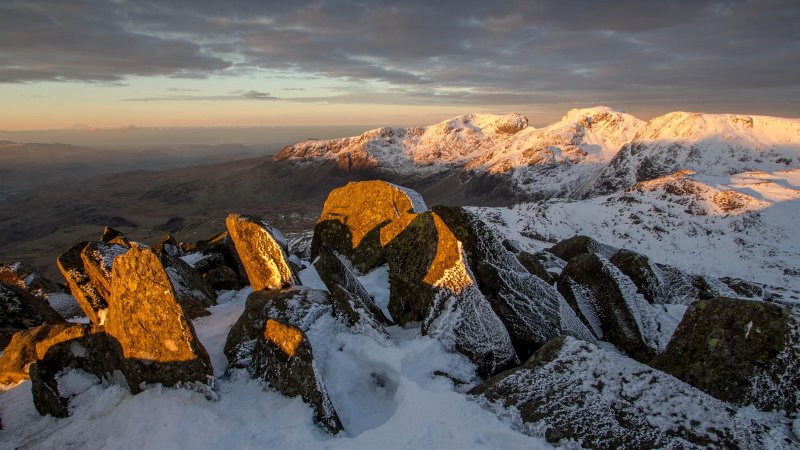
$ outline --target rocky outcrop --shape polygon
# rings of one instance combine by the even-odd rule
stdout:
[[[153,251],[161,258],[165,255],[179,257],[183,255],[183,252],[180,245],[176,239],[170,234],[166,234],[152,247]]]
[[[739,405],[752,404],[763,410],[782,410],[788,413],[797,413],[800,403],[800,315],[797,311],[766,302],[721,298],[696,301],[688,309],[664,352],[653,361],[652,365],[722,400]]]
[[[49,294],[62,292],[62,289],[55,283],[49,280],[33,267],[23,262],[17,262],[0,264],[0,283],[14,285],[29,292],[36,297],[46,300]]]
[[[207,239],[188,245],[186,249],[187,253],[198,253],[204,256],[193,264],[194,269],[209,283],[214,290],[239,290],[248,284],[247,275],[233,243],[227,231]]]
[[[84,335],[84,325],[65,323],[58,324],[44,324],[15,333],[0,357],[0,385],[17,383],[29,378],[28,369],[29,365],[43,358],[48,349],[55,344]]]
[[[55,324],[64,322],[64,319],[43,300],[14,285],[0,283],[0,349],[6,348],[15,332],[37,326],[44,323]]]
[[[244,312],[229,333],[224,350],[232,368],[247,368],[251,375],[267,382],[276,390],[290,397],[299,396],[313,408],[315,421],[329,433],[336,434],[344,428],[329,398],[315,361],[313,347],[307,335],[308,331],[319,318],[332,313],[332,306],[325,292],[300,287],[276,291],[255,291],[248,297]]]
[[[572,257],[558,281],[558,289],[584,324],[592,331],[597,338],[610,342],[628,355],[640,361],[648,361],[666,345],[665,338],[659,331],[652,306],[637,292],[636,286],[632,282],[604,257],[594,253],[584,253]]]
[[[358,298],[358,303],[379,322],[383,324],[389,324],[390,322],[373,300],[348,266],[350,266],[343,257],[325,245],[318,250],[318,256],[313,265],[323,282],[331,293],[334,293],[336,287],[339,286]]]
[[[194,318],[207,315],[210,313],[205,309],[216,304],[216,293],[208,282],[195,270],[180,258],[165,252],[159,258],[170,280],[177,300],[181,306],[186,312],[190,318]]]
[[[475,216],[462,208],[437,206],[432,209],[444,222],[462,244],[466,256],[479,288],[507,330],[519,358],[524,361],[540,347],[557,336],[564,334],[587,340],[594,341],[592,334],[580,321],[559,293],[550,285],[528,272],[514,255],[507,250],[486,225]]]
[[[770,430],[768,425],[742,415],[726,404],[670,376],[618,354],[570,337],[559,337],[541,348],[522,366],[503,373],[472,389],[470,393],[503,417],[514,416],[521,430],[532,435],[542,436],[553,443],[574,441],[579,447],[604,449],[621,448],[794,448],[792,442],[779,429]]]
[[[83,311],[93,324],[102,324],[104,320],[106,310],[108,306],[106,298],[101,295],[92,282],[84,268],[84,264],[81,255],[82,251],[90,243],[85,241],[79,243],[60,255],[57,259],[57,264],[61,273],[65,279],[72,295],[76,300]]]
[[[130,246],[130,242],[126,235],[122,232],[112,227],[106,226],[101,237],[101,242],[122,245],[128,247]]]
[[[609,258],[618,250],[614,247],[601,243],[587,236],[577,235],[574,237],[560,241],[552,247],[545,250],[563,260],[568,262],[573,258],[582,254],[593,253]]]
[[[125,361],[125,373],[130,385],[137,385],[141,383],[159,383],[169,386],[188,383],[213,384],[213,370],[207,353],[195,334],[193,326],[185,311],[176,298],[175,290],[166,271],[153,251],[133,244],[129,251],[116,259],[113,267],[111,296],[106,321],[106,332],[118,341],[122,357]]]
[[[331,191],[327,198],[321,215],[315,227],[311,250],[312,258],[316,257],[323,244],[349,259],[355,268],[363,273],[386,262],[385,253],[381,244],[380,229],[388,223],[402,214],[412,212],[421,212],[427,209],[421,197],[416,192],[382,181],[349,182],[346,186]]]
[[[114,339],[104,333],[101,328],[78,326],[69,330],[69,338],[48,347],[44,355],[29,367],[33,400],[36,409],[43,415],[47,414],[57,417],[67,417],[69,413],[68,404],[71,394],[68,387],[69,383],[60,382],[65,377],[80,377],[97,385],[102,381],[123,385],[135,393],[139,392],[139,385],[127,383],[123,370],[125,366],[124,361],[120,358],[119,345]]]
[[[446,348],[465,354],[478,368],[478,372],[483,376],[494,374],[518,362],[509,334],[502,322],[480,290],[470,269],[461,243],[438,215],[432,212],[419,214],[407,213],[380,229],[381,244],[385,248],[389,271],[390,297],[388,308],[393,320],[402,326],[411,322],[422,322],[422,332],[437,338]]]
[[[230,214],[226,220],[227,229],[246,272],[250,283],[254,290],[271,289],[278,289],[288,287],[296,283],[296,278],[287,262],[286,243],[281,233],[262,220],[255,217],[236,214]]]
[[[94,287],[101,297],[107,300],[111,297],[111,282],[112,268],[115,258],[127,252],[129,247],[124,245],[99,242],[89,242],[81,252],[81,257],[86,274]]]
[[[557,278],[550,273],[547,268],[536,255],[525,251],[521,251],[516,256],[520,264],[530,273],[536,276],[547,283],[551,285],[555,284]]]

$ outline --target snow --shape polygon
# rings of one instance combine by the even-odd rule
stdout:
[[[70,404],[71,416],[64,419],[39,416],[33,407],[28,380],[0,394],[0,408],[4,429],[0,434],[0,449],[21,447],[111,449],[299,448],[364,449],[385,448],[408,449],[430,448],[509,449],[551,448],[542,440],[523,435],[468,398],[447,377],[431,375],[437,371],[468,382],[475,381],[475,367],[462,356],[445,351],[435,339],[420,335],[419,330],[389,327],[391,339],[381,342],[372,336],[344,333],[326,337],[329,345],[315,345],[315,358],[325,363],[321,375],[348,431],[332,438],[313,424],[311,408],[298,398],[288,398],[252,379],[241,369],[226,375],[227,361],[222,351],[228,331],[244,309],[244,301],[251,291],[249,287],[241,291],[221,291],[216,306],[209,307],[211,315],[193,320],[197,335],[209,353],[217,380],[218,401],[208,401],[200,392],[154,386],[135,396],[115,385],[80,383],[80,374],[68,374],[75,394]],[[367,273],[375,282],[365,284],[373,294],[379,290],[380,271]]]
[[[388,265],[385,264],[372,270],[368,273],[357,277],[358,280],[367,292],[373,299],[375,303],[389,320],[392,320],[391,315],[388,309],[389,298],[390,298]]]
[[[189,253],[179,257],[186,263],[193,267],[200,261],[206,257],[204,254],[197,252],[193,253]]]

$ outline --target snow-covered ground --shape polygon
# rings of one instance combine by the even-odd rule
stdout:
[[[420,335],[418,329],[388,328],[391,340],[381,342],[367,336],[345,333],[319,341],[329,343],[315,350],[315,358],[324,358],[323,380],[347,431],[335,437],[326,434],[312,423],[312,409],[298,398],[287,398],[239,370],[226,375],[227,362],[223,348],[229,329],[242,313],[250,287],[240,291],[221,292],[218,306],[211,307],[211,315],[194,320],[198,336],[208,351],[217,377],[218,401],[209,401],[199,392],[155,386],[135,396],[118,386],[101,384],[95,379],[75,373],[66,378],[75,394],[70,403],[71,416],[64,419],[40,416],[33,407],[29,381],[0,394],[0,415],[4,424],[0,436],[0,448],[118,449],[291,448],[360,448],[515,449],[548,448],[547,442],[521,434],[462,393],[469,384],[458,387],[448,377],[432,375],[438,370],[467,383],[475,380],[475,367],[462,356],[444,352],[437,341]],[[388,285],[382,272],[367,275],[367,287],[377,298],[387,298]],[[314,280],[313,268],[304,270],[303,279]]]

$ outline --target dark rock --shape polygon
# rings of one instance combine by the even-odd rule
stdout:
[[[529,273],[512,253],[505,248],[486,225],[474,215],[462,208],[437,206],[432,209],[444,222],[461,244],[479,288],[508,331],[517,354],[521,360],[526,359],[541,346],[556,336],[565,334],[587,340],[594,340],[592,334],[579,320],[559,293],[549,284]]]
[[[343,257],[325,245],[318,250],[318,256],[314,263],[314,266],[321,279],[331,293],[337,285],[343,288],[355,296],[359,298],[359,303],[363,305],[370,314],[379,322],[383,324],[390,324],[390,322],[373,300],[362,285],[349,268]]]
[[[281,233],[257,217],[229,214],[226,220],[226,225],[237,252],[247,274],[248,279],[254,290],[271,289],[278,289],[288,287],[296,283],[296,278],[287,262],[286,243]]]
[[[203,279],[216,291],[223,290],[239,290],[247,285],[242,281],[234,270],[227,266],[219,266],[208,271],[203,275]]]
[[[354,333],[368,334],[380,340],[390,340],[389,335],[383,327],[384,323],[379,320],[370,309],[369,305],[365,304],[362,298],[354,294],[350,291],[337,284],[331,289],[330,299],[333,307],[333,315],[338,318]]]
[[[574,237],[560,241],[552,247],[545,250],[568,262],[573,258],[580,255],[588,253],[594,253],[599,254],[609,259],[617,250],[616,248],[603,244],[587,236],[577,235]]]
[[[620,448],[793,448],[794,444],[784,436],[784,431],[744,415],[739,415],[728,405],[670,376],[618,354],[570,337],[559,337],[542,347],[522,366],[497,375],[471,390],[470,394],[477,397],[500,416],[508,416],[512,409],[521,422],[521,430],[529,434],[543,436],[551,441],[565,439],[574,440],[576,445],[583,448],[611,449]]]
[[[244,312],[229,333],[224,350],[232,368],[248,368],[252,376],[265,380],[276,390],[290,397],[299,396],[313,408],[315,421],[329,433],[335,434],[343,430],[342,424],[330,400],[314,359],[312,345],[306,334],[317,319],[332,312],[331,303],[324,292],[301,288],[293,288],[277,291],[255,291],[248,297]]]
[[[0,357],[0,384],[14,384],[29,378],[28,366],[44,356],[49,347],[63,341],[83,335],[84,326],[76,324],[63,323],[59,324],[44,324],[15,333]]]
[[[412,322],[422,322],[422,333],[436,337],[446,349],[458,351],[468,357],[478,368],[478,373],[484,376],[494,374],[518,362],[508,331],[480,290],[470,270],[460,242],[438,215],[432,212],[419,214],[410,213],[401,216],[382,228],[380,233],[381,243],[386,250],[389,271],[390,297],[388,308],[393,320],[402,326]]]
[[[112,227],[106,226],[101,237],[101,242],[122,245],[128,247],[130,246],[130,242],[126,235],[122,232]]]
[[[106,298],[101,295],[90,279],[85,269],[81,255],[82,251],[90,242],[82,242],[77,244],[62,254],[57,259],[57,264],[60,271],[66,280],[71,293],[78,303],[83,311],[93,324],[101,324],[105,313],[108,306]]]
[[[0,264],[0,283],[14,285],[29,292],[36,297],[46,300],[49,294],[62,292],[62,289],[55,283],[46,278],[38,271],[33,267],[28,264],[21,262],[12,262],[14,263]]]
[[[170,234],[165,234],[153,247],[153,251],[161,258],[165,254],[170,256],[177,257],[183,256],[183,252],[180,245],[174,237]]]
[[[783,410],[788,413],[797,412],[800,405],[800,321],[798,311],[765,302],[722,298],[696,301],[688,309],[664,352],[652,362],[652,366],[668,373],[722,400],[739,405],[752,404],[763,410]]]
[[[63,323],[64,319],[43,300],[14,285],[0,283],[0,349],[5,348],[11,340],[14,333],[46,323],[53,324]]]
[[[195,270],[188,264],[177,256],[173,256],[165,252],[159,258],[171,282],[177,301],[191,318],[209,315],[207,308],[216,304],[216,293],[209,283]]]
[[[195,263],[194,267],[211,285],[215,290],[230,289],[241,289],[249,283],[246,273],[232,241],[227,231],[210,238],[187,246],[186,251],[190,253],[201,253],[205,257]],[[230,279],[230,271],[236,274],[236,280]],[[224,267],[230,270],[217,270]],[[211,274],[212,270],[216,273]]]
[[[740,298],[759,300],[765,298],[765,291],[764,287],[756,283],[749,282],[736,278],[724,277],[719,280],[736,293]]]
[[[112,268],[115,258],[126,253],[130,248],[124,245],[99,242],[89,242],[81,252],[81,257],[86,274],[99,295],[107,301],[111,295],[111,280]]]
[[[573,257],[564,270],[558,282],[558,289],[578,316],[589,328],[597,338],[610,342],[628,355],[640,361],[648,361],[667,343],[660,341],[661,337],[653,320],[651,307],[641,295],[637,294],[636,286],[632,282],[604,257],[593,253],[585,253]]]
[[[111,297],[106,320],[106,332],[118,341],[126,365],[124,372],[131,386],[137,386],[141,383],[160,383],[166,386],[179,384],[194,383],[213,385],[213,371],[207,352],[196,337],[192,323],[179,303],[169,277],[158,258],[152,250],[134,244],[130,250],[117,258],[113,268]]]
[[[517,258],[524,268],[531,274],[536,276],[550,285],[554,284],[556,280],[542,263],[537,256],[526,251],[522,251],[517,256]]]
[[[321,215],[315,227],[311,250],[312,260],[317,254],[323,244],[349,259],[357,270],[364,273],[384,263],[386,259],[384,251],[381,245],[380,229],[388,223],[402,214],[410,212],[421,212],[427,209],[418,193],[381,181],[367,181],[363,182],[350,182],[345,186],[331,191],[326,201]]]
[[[313,231],[308,232],[304,232],[296,234],[287,235],[288,243],[288,251],[290,255],[295,255],[302,260],[311,260],[311,249],[313,237]]]
[[[186,220],[182,217],[170,217],[165,223],[155,227],[153,231],[161,231],[169,233],[176,233],[184,228],[186,224]]]

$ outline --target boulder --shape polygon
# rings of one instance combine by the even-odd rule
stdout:
[[[76,300],[83,311],[93,324],[102,324],[108,306],[106,298],[101,295],[90,279],[85,269],[81,255],[82,251],[90,242],[80,242],[62,254],[57,259],[57,264],[60,271],[66,280],[72,295]]]
[[[62,323],[60,324],[44,324],[15,333],[0,357],[0,385],[7,384],[14,384],[29,378],[28,369],[29,365],[44,357],[45,353],[52,345],[83,335],[84,331],[84,326],[76,324]]]
[[[385,263],[386,259],[381,243],[379,229],[402,214],[412,212],[422,212],[427,209],[420,195],[412,190],[381,181],[365,181],[363,182],[351,182],[344,186],[331,191],[325,202],[322,213],[315,227],[311,250],[311,258],[315,258],[323,244],[349,259],[356,269],[363,273]]]
[[[462,245],[479,288],[507,330],[519,358],[524,361],[540,347],[557,336],[564,334],[587,340],[594,341],[592,334],[580,321],[561,295],[549,284],[527,271],[513,254],[507,250],[486,225],[477,217],[463,208],[437,206],[432,209],[443,221]]]
[[[61,293],[62,289],[55,283],[49,280],[33,267],[28,264],[21,262],[12,262],[14,263],[0,264],[0,283],[14,285],[29,292],[36,297],[43,299],[47,299],[48,295],[54,293]]]
[[[178,257],[165,252],[159,258],[171,282],[177,300],[186,312],[190,318],[194,318],[209,315],[207,308],[216,304],[216,293],[209,283],[195,270],[188,264]]]
[[[256,291],[248,296],[243,314],[230,330],[224,350],[232,368],[246,368],[252,376],[262,379],[282,394],[292,397],[298,396],[313,408],[316,423],[333,435],[343,430],[341,421],[330,400],[314,359],[312,344],[308,338],[307,333],[313,324],[321,317],[332,313],[332,305],[325,292],[298,287],[273,291]]]
[[[621,448],[639,449],[644,448],[796,448],[779,425],[771,429],[766,420],[752,414],[738,414],[732,407],[669,375],[646,366],[617,353],[602,349],[592,344],[569,337],[559,337],[542,347],[522,366],[502,373],[473,388],[469,393],[502,417],[515,417],[520,430],[528,434],[544,437],[552,443],[561,442],[569,447],[608,449]]]
[[[664,350],[670,334],[661,332],[657,315],[661,311],[649,304],[637,290],[633,282],[603,256],[593,253],[585,253],[572,257],[558,281],[558,289],[581,320],[585,323],[598,339],[605,340],[613,344],[625,353],[640,361],[649,361],[657,351]]]
[[[724,298],[696,301],[688,309],[664,352],[655,358],[652,365],[722,400],[739,405],[752,404],[763,410],[782,410],[788,413],[797,413],[800,402],[800,313],[796,310],[765,302]]]
[[[390,297],[388,308],[393,320],[402,326],[413,322],[422,322],[422,333],[434,337],[442,343],[444,348],[462,353],[476,365],[481,376],[494,374],[519,362],[509,335],[504,325],[480,290],[470,269],[461,244],[439,216],[431,211],[419,214],[406,213],[380,229],[381,245],[385,248],[389,271]]]
[[[35,327],[44,323],[54,324],[63,323],[64,319],[43,300],[14,285],[0,283],[0,351],[7,346],[17,331]]]
[[[178,257],[183,256],[183,252],[180,245],[174,237],[170,234],[166,234],[153,246],[153,250],[161,259],[164,254],[171,256]]]
[[[208,271],[203,275],[203,279],[216,291],[223,290],[238,290],[243,288],[246,284],[242,282],[238,274],[234,270],[227,266],[219,266]]]
[[[235,271],[242,281],[242,287],[247,286],[247,275],[237,252],[234,244],[228,232],[225,231],[209,238],[186,246],[185,253],[199,253],[206,257],[194,264],[195,269],[204,275],[207,271],[223,265],[228,267]]]
[[[112,268],[115,258],[127,252],[130,248],[124,245],[101,242],[89,242],[81,252],[81,257],[86,274],[97,292],[107,301],[111,295],[111,280]]]
[[[209,385],[213,386],[213,371],[207,352],[197,338],[192,323],[176,297],[175,288],[156,254],[148,248],[141,247],[134,243],[128,252],[118,257],[113,267],[111,297],[105,324],[107,333],[118,342],[125,365],[124,372],[131,386],[137,386],[141,383],[160,383],[167,386],[182,384]]]
[[[248,279],[254,290],[271,289],[278,289],[288,287],[296,283],[296,278],[287,262],[286,243],[279,231],[273,228],[259,218],[231,213],[226,220],[226,225],[237,252],[247,274]]]
[[[530,273],[536,276],[547,283],[551,285],[555,283],[557,278],[550,273],[547,268],[536,255],[525,251],[522,251],[517,254],[517,258],[520,264]]]
[[[76,326],[69,331],[69,338],[53,344],[48,347],[42,357],[29,366],[33,402],[38,412],[42,415],[48,414],[57,417],[68,417],[68,403],[72,394],[69,383],[61,382],[65,377],[72,378],[77,377],[81,378],[81,384],[107,382],[121,385],[136,393],[139,385],[131,385],[127,382],[123,373],[124,361],[120,358],[119,345],[114,339],[104,333],[101,327]]]
[[[592,253],[599,254],[606,258],[610,258],[618,249],[608,245],[599,242],[587,236],[579,235],[574,236],[574,237],[560,241],[552,247],[545,250],[563,260],[568,262],[576,256],[588,253]]]
[[[106,226],[101,237],[101,242],[122,245],[128,247],[130,246],[130,242],[126,235],[122,232],[112,227]]]
[[[335,287],[339,286],[358,298],[358,303],[379,322],[387,325],[391,323],[386,317],[356,277],[349,266],[349,262],[336,252],[325,245],[323,245],[318,252],[318,256],[313,265],[323,282],[331,293],[334,293]]]

